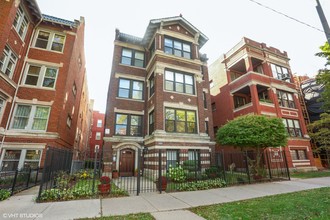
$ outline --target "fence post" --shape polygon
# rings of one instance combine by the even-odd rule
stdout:
[[[28,180],[27,178],[26,188],[28,188],[30,180],[31,174],[31,169],[32,171],[31,167],[29,167]]]
[[[195,170],[194,168],[195,172],[195,182],[197,182],[197,165],[198,161],[197,156],[197,151],[198,150],[194,149],[194,166]]]
[[[162,193],[162,186],[161,188],[162,184],[162,181],[161,174],[162,176],[161,171],[162,169],[161,168],[162,164],[160,163],[162,162],[161,159],[162,159],[161,156],[161,149],[157,149],[159,150],[158,156],[159,156],[158,164],[159,168],[158,173],[158,180],[159,192]]]
[[[38,198],[37,196],[37,201],[41,200],[40,199],[41,194],[44,182],[45,182],[45,179],[47,174],[46,169],[47,171],[47,161],[49,160],[46,160],[50,158],[48,158],[49,156],[49,147],[47,147],[45,159],[43,171],[40,185],[39,189]]]
[[[95,192],[95,188],[96,172],[96,164],[98,153],[98,151],[99,149],[95,147],[94,154],[94,169],[93,176],[92,191],[93,195]]]
[[[14,178],[12,187],[11,192],[11,197],[13,195],[16,183],[18,173],[18,169],[16,169]]]
[[[222,150],[222,159],[223,173],[224,181],[228,182],[226,180],[226,174],[225,163],[224,150]]]
[[[35,179],[34,185],[36,185],[38,180],[39,170],[41,168],[37,167],[37,171]]]
[[[288,179],[291,180],[290,177],[290,172],[288,166],[288,164],[286,156],[285,149],[284,149],[283,153],[284,155],[285,163],[287,171]]]
[[[140,191],[140,175],[141,171],[140,173],[141,165],[140,167],[142,156],[141,149],[138,149],[138,158],[137,171],[138,169],[137,178],[137,196],[139,195]]]
[[[249,184],[251,184],[250,171],[249,172],[248,159],[248,155],[246,150],[245,153],[245,159],[247,172],[248,180]]]
[[[267,149],[266,152],[267,153],[264,152],[265,155],[266,154],[267,163],[268,167],[269,175],[270,179],[272,179],[272,175],[270,167],[270,163]]]

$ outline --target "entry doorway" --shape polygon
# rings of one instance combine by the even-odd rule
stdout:
[[[128,177],[134,175],[135,155],[135,151],[131,149],[124,149],[120,151],[120,157],[119,170],[120,176]]]

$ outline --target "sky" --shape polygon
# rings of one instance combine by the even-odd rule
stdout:
[[[319,69],[324,68],[325,60],[314,55],[320,51],[319,47],[325,43],[326,39],[324,32],[309,27],[263,7],[250,0],[170,0],[163,1],[157,0],[122,0],[118,1],[104,0],[58,0],[54,1],[46,0],[36,0],[42,13],[69,20],[79,20],[82,15],[85,19],[85,53],[88,85],[90,98],[95,100],[93,109],[105,113],[106,100],[111,71],[115,32],[116,27],[122,32],[139,37],[143,37],[150,20],[181,15],[209,38],[208,42],[202,47],[201,52],[206,53],[209,59],[208,64],[212,64],[215,60],[232,48],[244,37],[260,42],[287,52],[290,59],[291,72],[301,75],[315,76]],[[313,0],[254,0],[260,3],[321,30],[323,29],[315,7],[317,2]],[[325,15],[330,24],[330,0],[320,0]]]

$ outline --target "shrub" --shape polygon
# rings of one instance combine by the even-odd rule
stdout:
[[[217,166],[211,166],[211,167],[205,170],[206,175],[210,178],[220,177],[221,176],[221,172]]]
[[[192,171],[198,170],[198,161],[196,160],[197,161],[193,160],[188,160],[184,161],[182,166],[184,170],[187,170],[191,172]]]
[[[4,189],[0,189],[0,201],[4,200],[10,197],[11,194],[10,191]]]
[[[186,175],[183,168],[180,166],[174,167],[174,168],[170,166],[168,174],[168,176],[173,182],[177,182],[181,183],[186,181]]]
[[[224,187],[226,186],[226,182],[219,178],[211,180],[201,180],[194,182],[189,182],[182,184],[179,185],[177,189],[180,191],[189,191],[204,190],[214,188],[219,188]]]

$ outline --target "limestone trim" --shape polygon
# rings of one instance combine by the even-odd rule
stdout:
[[[29,63],[43,65],[53,67],[59,67],[57,68],[63,67],[63,63],[62,62],[58,63],[49,62],[40,60],[33,59],[27,58],[24,60]]]
[[[147,80],[145,79],[147,78],[143,77],[132,75],[125,73],[117,73],[119,72],[115,73],[115,78],[123,78],[137,80],[145,82]]]
[[[144,115],[144,110],[142,111],[137,111],[129,110],[119,109],[115,107],[114,110],[115,113],[124,113],[129,114],[140,115]]]

